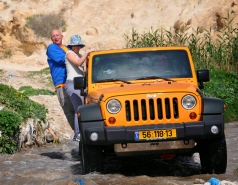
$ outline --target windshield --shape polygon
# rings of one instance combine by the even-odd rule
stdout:
[[[134,80],[142,80],[151,79],[155,77],[163,78],[167,79],[174,78],[188,78],[192,77],[191,69],[186,51],[182,50],[165,50],[161,51],[146,51],[134,52],[105,54],[101,55],[97,55],[93,57],[92,66],[92,83],[101,83],[107,81],[107,79],[119,80],[123,81]]]

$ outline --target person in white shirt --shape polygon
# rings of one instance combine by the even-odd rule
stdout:
[[[74,35],[70,37],[70,43],[67,47],[71,49],[66,53],[65,60],[66,68],[67,72],[67,76],[65,88],[67,93],[69,96],[74,107],[75,112],[74,131],[74,135],[73,140],[78,141],[80,141],[80,132],[78,123],[77,110],[78,106],[83,105],[84,103],[84,99],[85,98],[80,95],[80,90],[75,90],[74,87],[73,81],[74,77],[77,77],[84,76],[84,72],[86,72],[86,64],[87,58],[90,52],[95,51],[97,50],[93,49],[95,48],[87,50],[82,56],[79,52],[81,48],[85,47],[86,46],[82,43],[81,38],[79,35]]]

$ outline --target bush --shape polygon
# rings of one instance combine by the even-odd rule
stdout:
[[[18,146],[17,145],[18,139],[19,127],[21,123],[21,118],[17,113],[7,110],[2,109],[1,111],[0,109],[0,129],[1,133],[0,138],[0,153],[13,153],[17,150]]]
[[[33,118],[33,119],[37,118],[43,121],[47,120],[46,119],[46,114],[48,111],[44,106],[29,99],[29,97],[19,92],[12,87],[6,85],[0,84],[0,102],[5,105],[5,107],[9,109],[10,110],[17,112],[22,118],[23,121],[25,121],[29,118]]]
[[[10,59],[13,55],[11,50],[9,49],[7,50],[5,50],[3,54],[3,58],[6,58]]]
[[[3,109],[1,110],[0,111],[0,129],[2,132],[2,134],[5,134],[9,136],[15,136],[18,132],[19,126],[21,123],[21,118],[18,114],[8,110]]]
[[[2,137],[0,137],[0,153],[5,153],[12,154],[16,152],[18,148],[17,142],[12,139],[9,137],[5,135],[2,135]]]
[[[66,23],[61,13],[55,14],[56,13],[53,13],[45,15],[42,14],[34,15],[30,17],[27,19],[27,24],[24,26],[31,28],[37,36],[48,38],[50,34],[50,32],[54,29],[61,29],[65,31],[66,31]]]

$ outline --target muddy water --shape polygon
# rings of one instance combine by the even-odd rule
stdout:
[[[228,153],[228,163],[227,172],[222,175],[200,174],[200,164],[199,155],[195,154],[191,157],[178,157],[166,162],[156,158],[142,158],[138,157],[130,158],[120,158],[112,156],[107,158],[105,165],[105,170],[104,174],[93,173],[85,175],[80,175],[81,166],[78,154],[78,143],[73,141],[68,141],[64,142],[60,145],[48,145],[44,147],[27,149],[13,155],[0,155],[0,184],[3,185],[52,185],[66,185],[77,178],[82,179],[86,185],[146,185],[144,184],[153,185],[157,184],[168,185],[189,185],[194,184],[195,179],[201,179],[205,181],[213,177],[223,180],[234,182],[238,185],[238,172],[234,172],[238,167],[238,122],[226,124],[226,134]]]

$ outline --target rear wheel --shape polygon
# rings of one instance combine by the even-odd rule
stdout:
[[[102,172],[103,170],[103,164],[104,160],[102,147],[101,146],[87,145],[81,142],[79,142],[79,151],[81,154],[82,175],[87,174],[91,172]]]
[[[201,166],[202,173],[206,174],[207,173],[211,174],[213,173],[218,174],[222,174],[226,172],[227,162],[227,150],[225,136],[222,137],[218,139],[206,140],[205,140],[201,142],[198,142],[199,147],[199,151]]]

